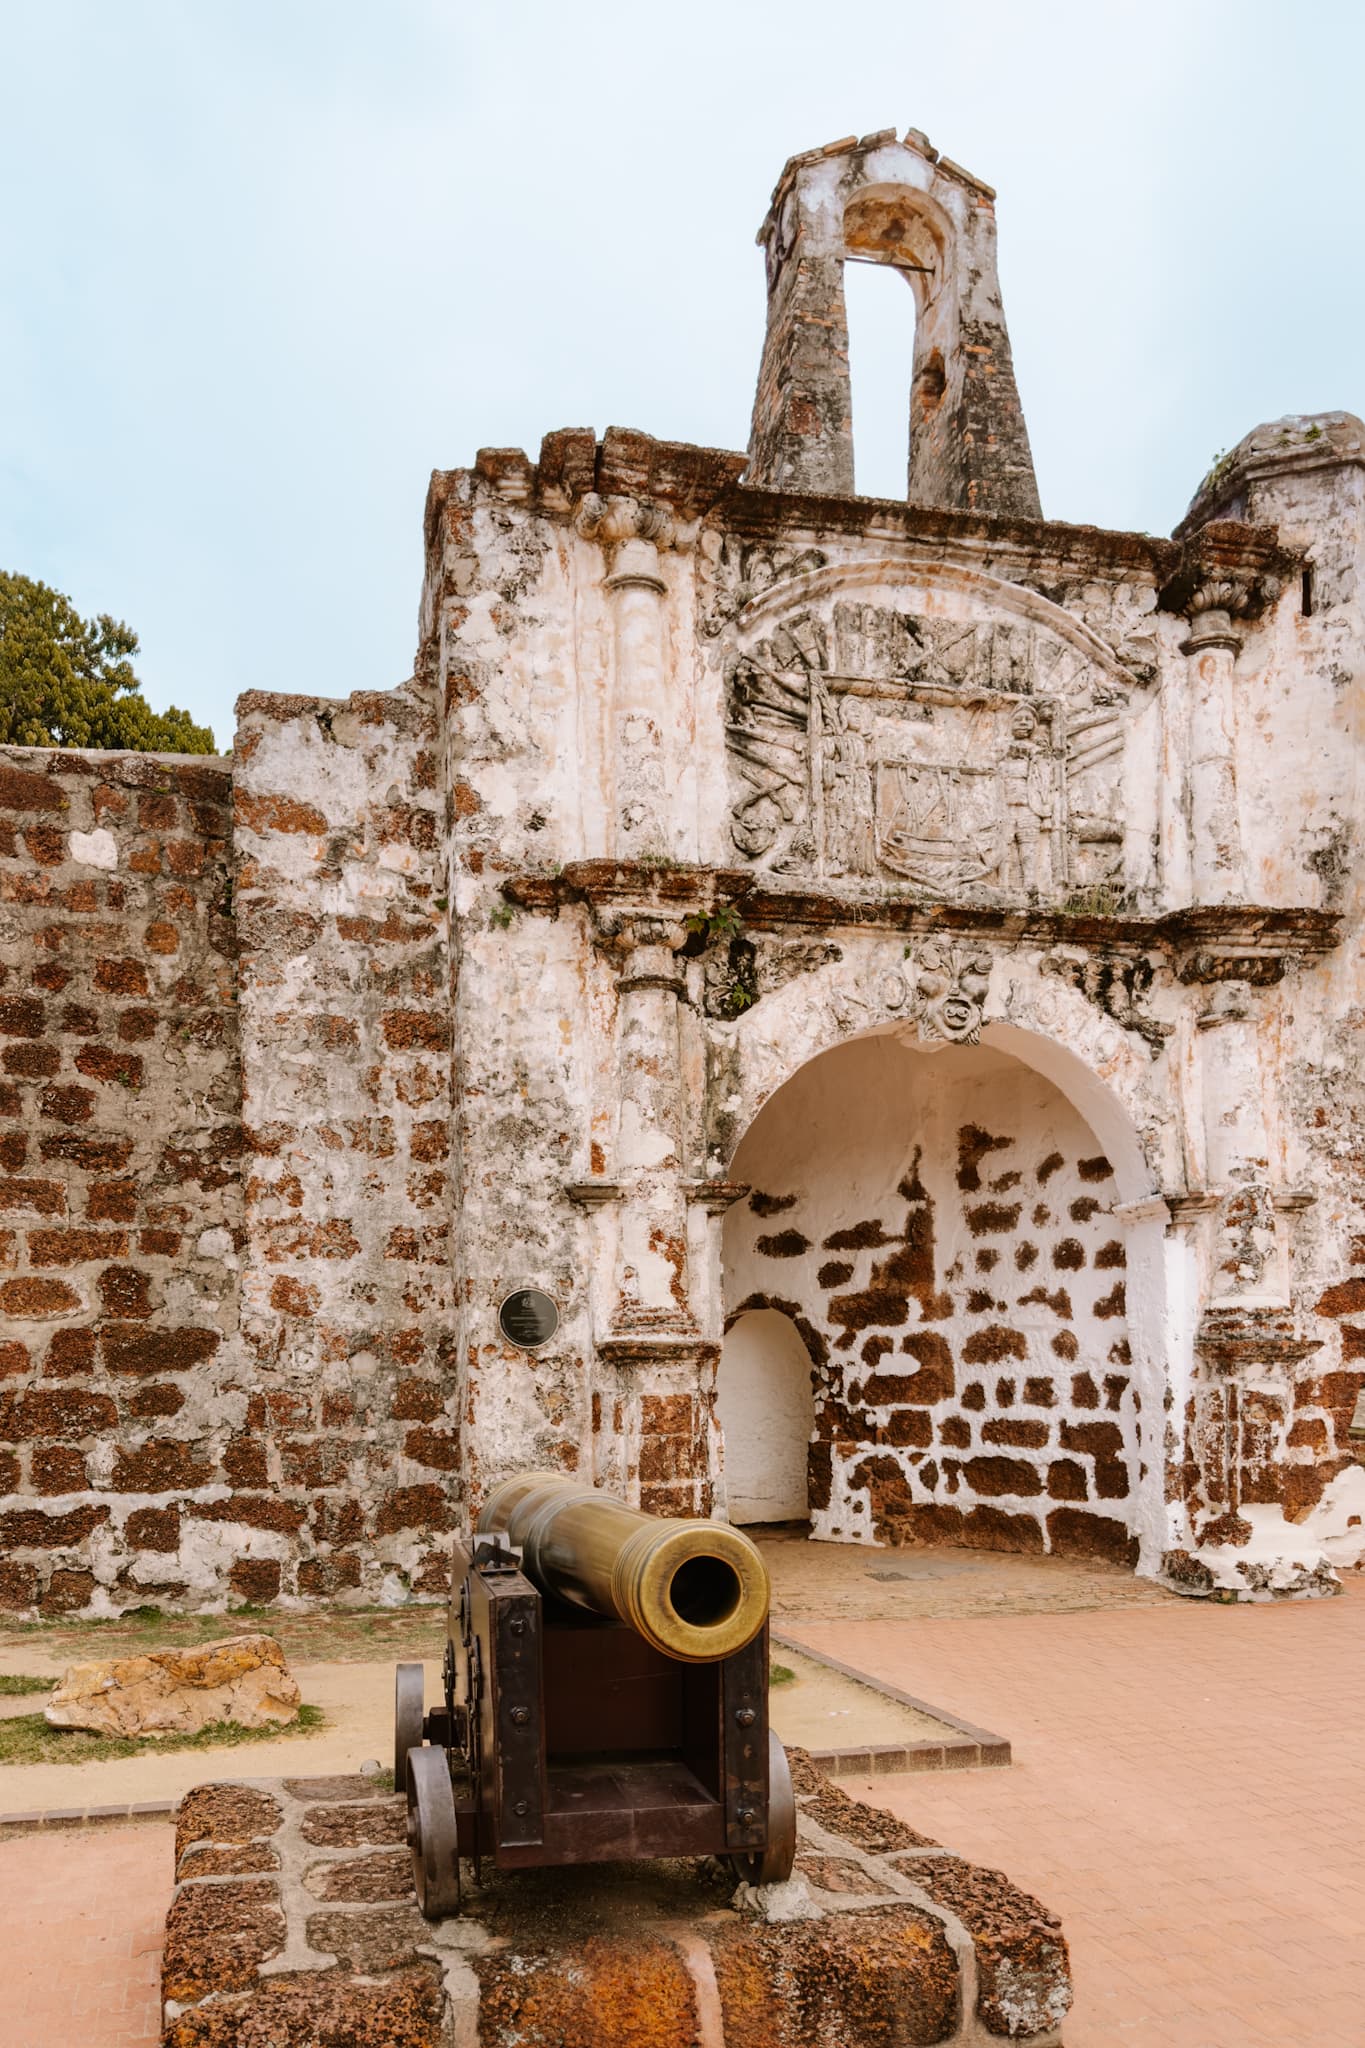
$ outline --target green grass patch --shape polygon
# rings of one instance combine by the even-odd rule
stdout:
[[[795,1682],[797,1675],[794,1670],[780,1663],[775,1662],[770,1664],[769,1678],[771,1686],[778,1686]]]
[[[278,1641],[290,1665],[319,1661],[397,1661],[416,1658],[440,1658],[445,1642],[445,1603],[414,1602],[402,1608],[326,1608],[302,1614],[250,1605],[215,1614],[182,1614],[144,1605],[118,1616],[90,1620],[0,1624],[0,1644],[15,1648],[40,1649],[55,1662],[72,1663],[94,1658],[142,1654],[154,1649],[192,1647],[246,1633],[265,1633]]]
[[[57,1682],[54,1678],[20,1674],[0,1674],[0,1697],[19,1697],[49,1693]]]
[[[251,1729],[229,1721],[212,1722],[196,1733],[138,1737],[111,1737],[84,1731],[52,1728],[41,1713],[0,1719],[0,1765],[92,1763],[176,1750],[207,1749],[315,1734],[327,1724],[322,1709],[312,1705],[302,1705],[296,1722],[276,1730]]]

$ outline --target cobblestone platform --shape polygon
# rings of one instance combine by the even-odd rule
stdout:
[[[176,1887],[167,1922],[163,1966],[163,2048],[300,2048],[361,2040],[393,2048],[714,2048],[892,2048],[1001,2039],[1055,2045],[1072,1997],[1067,1946],[1057,1919],[998,1872],[975,1867],[882,1810],[853,1801],[798,1751],[792,1753],[801,1840],[794,1879],[767,1891],[739,1890],[722,1866],[664,1863],[502,1876],[490,1870],[461,1918],[429,1925],[416,1908],[404,1838],[404,1804],[366,1777],[277,1779],[203,1785],[183,1800],[177,1826]]]

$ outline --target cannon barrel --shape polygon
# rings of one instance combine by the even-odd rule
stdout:
[[[752,1542],[733,1528],[703,1520],[658,1518],[560,1475],[534,1472],[502,1482],[489,1496],[477,1521],[480,1534],[501,1534],[521,1552],[522,1570],[543,1593],[629,1624],[663,1653],[682,1662],[705,1663],[729,1656],[750,1644],[762,1628],[768,1614],[769,1584],[764,1562]]]

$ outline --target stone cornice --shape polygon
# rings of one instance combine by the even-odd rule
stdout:
[[[571,518],[583,498],[626,499],[670,511],[680,522],[700,518],[732,487],[749,462],[747,453],[663,442],[635,430],[609,428],[599,443],[592,429],[563,429],[545,436],[536,463],[522,449],[482,449],[476,456],[472,471],[437,471],[432,474],[426,505],[425,528],[428,549],[432,546],[442,509],[468,476],[507,502],[562,518]]]
[[[751,1188],[749,1183],[734,1182],[721,1178],[688,1180],[684,1184],[687,1201],[714,1215],[724,1214],[730,1207],[750,1194]]]
[[[1074,574],[1159,585],[1178,565],[1179,551],[1173,542],[1150,535],[1058,522],[909,505],[903,501],[778,491],[739,484],[718,502],[711,515],[713,522],[752,539],[817,542],[830,534],[912,543],[920,553],[937,551],[945,560],[969,559],[976,564],[994,566],[1008,580],[1025,581],[1036,575]]]
[[[504,882],[503,895],[524,911],[556,914],[564,904],[584,903],[598,914],[629,912],[676,918],[711,915],[720,904],[734,904],[747,932],[873,930],[923,937],[953,937],[1008,945],[1079,946],[1096,952],[1163,953],[1182,982],[1244,981],[1261,985],[1280,980],[1287,957],[1324,955],[1339,943],[1341,916],[1314,908],[1237,905],[1197,906],[1152,916],[1078,914],[1059,909],[1014,909],[891,898],[851,899],[826,892],[767,889],[747,870],[600,859],[569,864],[558,876],[523,875]]]
[[[1274,530],[1224,520],[1203,528],[1190,546],[1155,536],[1059,522],[912,506],[902,501],[778,491],[740,483],[749,458],[740,452],[665,442],[633,430],[609,428],[599,442],[591,429],[564,429],[545,436],[536,462],[520,449],[481,449],[471,470],[434,473],[425,510],[430,547],[441,509],[465,476],[507,501],[557,518],[570,519],[585,496],[629,498],[668,510],[682,522],[708,517],[727,529],[756,539],[813,540],[833,534],[915,544],[916,550],[993,566],[1010,581],[1071,574],[1148,583],[1161,590],[1167,608],[1184,608],[1163,594],[1177,591],[1192,559],[1204,566],[1192,585],[1209,580],[1211,548],[1221,572],[1260,580],[1292,563],[1279,547]]]
[[[1193,1337],[1196,1350],[1216,1369],[1230,1374],[1245,1366],[1256,1367],[1277,1364],[1287,1367],[1296,1364],[1322,1348],[1322,1340],[1302,1335],[1290,1310],[1274,1304],[1229,1304],[1207,1308]]]
[[[690,1366],[698,1370],[713,1365],[719,1356],[720,1345],[693,1332],[660,1330],[622,1331],[614,1330],[596,1340],[594,1349],[599,1361],[618,1367]]]

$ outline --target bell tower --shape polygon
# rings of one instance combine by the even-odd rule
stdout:
[[[848,261],[874,262],[898,271],[914,295],[917,315],[913,361],[908,367],[908,503],[1011,517],[1042,516],[1028,438],[1018,396],[997,274],[993,190],[934,150],[922,133],[911,129],[900,142],[892,129],[794,156],[785,166],[757,239],[765,251],[768,300],[766,335],[751,428],[748,482],[780,491],[854,495],[853,428],[843,270]]]

